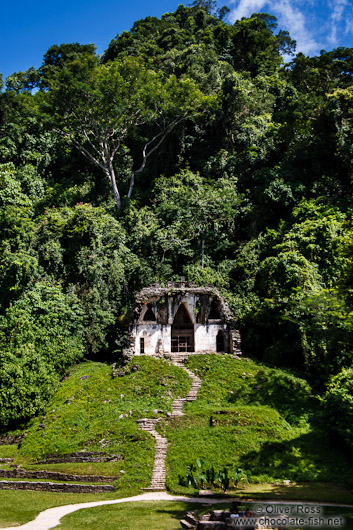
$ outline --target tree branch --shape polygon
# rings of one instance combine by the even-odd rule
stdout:
[[[68,133],[65,133],[63,130],[59,129],[55,129],[55,133],[56,132],[71,142],[86,158],[92,162],[97,166],[106,172],[107,169],[105,165],[101,164],[85,147]]]
[[[142,162],[140,167],[132,172],[131,176],[129,189],[127,197],[131,198],[135,182],[135,174],[142,172],[146,165],[147,160],[152,153],[159,148],[159,147],[163,142],[168,134],[186,117],[184,116],[180,116],[167,125],[166,127],[164,118],[163,117],[164,125],[164,130],[156,135],[149,141],[145,144],[142,153]],[[155,142],[159,138],[160,138],[158,142],[148,152],[148,147]]]

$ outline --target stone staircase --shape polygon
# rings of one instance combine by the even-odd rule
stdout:
[[[187,512],[185,518],[179,521],[181,525],[184,530],[196,530],[199,521],[192,512]]]
[[[170,417],[173,418],[178,416],[182,416],[183,414],[182,410],[185,403],[188,402],[195,401],[202,382],[200,378],[198,378],[195,374],[185,367],[182,363],[179,364],[173,363],[184,369],[188,374],[192,380],[191,388],[188,394],[185,398],[178,398],[173,402],[172,407],[172,413]]]
[[[144,418],[137,421],[138,424],[141,429],[149,433],[156,439],[154,464],[151,483],[149,487],[143,489],[146,491],[165,491],[166,474],[165,464],[168,440],[156,431],[156,425],[163,418],[154,419]],[[189,358],[187,353],[170,354],[169,359],[175,365],[184,369],[192,380],[190,391],[185,398],[179,398],[175,399],[172,405],[172,412],[169,418],[174,418],[182,416],[183,414],[182,410],[185,403],[196,400],[198,392],[201,386],[202,381],[191,371],[184,366],[184,362]]]
[[[160,419],[150,419],[144,418],[137,421],[140,428],[145,431],[150,433],[156,440],[154,464],[151,483],[149,487],[143,489],[146,491],[165,491],[165,480],[166,476],[165,463],[167,448],[167,439],[158,433],[155,429],[157,423]]]

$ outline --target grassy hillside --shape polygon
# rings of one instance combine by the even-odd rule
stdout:
[[[191,492],[192,488],[181,483],[189,464],[201,457],[205,462],[205,467],[240,467],[251,472],[253,483],[273,482],[287,480],[304,482],[311,481],[342,482],[351,483],[352,465],[339,450],[331,448],[325,434],[316,422],[318,404],[307,382],[284,371],[270,368],[247,359],[238,360],[228,356],[206,355],[189,357],[188,367],[201,378],[203,382],[196,402],[191,403],[185,408],[186,416],[168,422],[163,429],[171,443],[167,454],[168,476],[168,487],[173,490]]]
[[[161,416],[171,410],[171,404],[176,397],[186,395],[190,386],[189,378],[183,370],[163,361],[141,356],[139,359],[131,362],[124,370],[125,376],[112,378],[112,367],[98,363],[83,363],[72,370],[69,376],[62,383],[58,391],[49,404],[46,414],[33,421],[24,439],[19,452],[19,458],[30,463],[32,459],[38,459],[50,454],[63,454],[80,450],[101,451],[108,455],[118,454],[124,457],[122,461],[114,462],[82,464],[53,464],[41,465],[41,468],[76,473],[89,473],[107,475],[115,475],[119,478],[117,484],[118,489],[128,489],[148,486],[151,477],[154,455],[154,439],[147,433],[140,430],[135,422],[138,418]]]
[[[352,463],[339,451],[332,447],[317,421],[318,402],[306,381],[282,370],[271,368],[251,360],[219,355],[198,355],[189,357],[188,367],[202,379],[202,385],[196,401],[185,405],[185,416],[167,420],[167,412],[171,410],[171,403],[178,396],[186,396],[190,386],[190,380],[185,371],[165,361],[146,357],[135,357],[124,370],[125,375],[113,379],[111,367],[98,363],[83,363],[72,370],[50,403],[45,414],[31,423],[15,461],[34,469],[33,460],[49,454],[63,454],[84,449],[122,455],[123,460],[117,462],[44,464],[40,468],[82,474],[88,473],[117,476],[117,487],[120,494],[130,493],[148,485],[151,477],[154,454],[154,440],[149,434],[138,429],[136,420],[143,417],[165,417],[157,428],[168,437],[167,470],[167,486],[170,491],[193,494],[194,489],[186,484],[185,477],[188,465],[202,457],[208,467],[240,467],[251,472],[252,492],[257,483],[276,483],[276,492],[284,480],[294,482],[322,482],[351,485]],[[13,449],[3,447],[4,453],[13,455]]]

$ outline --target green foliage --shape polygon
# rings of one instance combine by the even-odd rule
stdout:
[[[242,481],[246,481],[244,482],[249,483],[251,480],[251,473],[246,471],[241,468],[236,468],[235,470],[234,468],[232,475],[232,479],[234,482],[235,487],[238,487],[238,484]]]
[[[154,410],[164,409],[164,413],[171,410],[172,401],[178,396],[187,394],[190,384],[188,376],[181,370],[168,363],[145,357],[133,359],[124,369],[124,375],[113,379],[111,367],[100,363],[84,363],[71,370],[69,377],[62,382],[55,395],[48,405],[44,416],[34,420],[21,447],[21,454],[35,458],[39,458],[52,453],[62,454],[91,447],[93,451],[102,449],[109,454],[121,450],[117,447],[123,442],[129,443],[138,440],[149,440],[150,436],[139,429],[135,421],[141,417],[156,417]],[[38,431],[38,423],[45,423],[44,431]]]
[[[195,493],[192,478],[189,486],[185,480],[185,474],[190,462],[194,463],[189,470],[199,489],[202,480],[210,483],[217,480],[216,471],[229,469],[223,476],[225,485],[228,477],[232,485],[233,479],[230,470],[234,469],[241,475],[240,470],[249,470],[252,483],[272,482],[280,480],[303,481],[351,481],[351,465],[340,450],[331,446],[327,436],[327,426],[318,426],[317,421],[317,401],[311,397],[311,390],[306,381],[278,369],[272,369],[249,360],[237,360],[221,355],[196,355],[189,359],[188,366],[203,379],[197,400],[183,409],[186,415],[169,422],[162,429],[170,442],[167,455],[167,483],[169,488],[180,493]],[[180,485],[180,477],[184,478],[184,485]],[[207,477],[205,470],[210,470]]]
[[[272,32],[276,27],[276,18],[270,15],[257,13],[246,19],[242,19],[235,22],[233,31],[231,35],[231,53],[234,66],[238,70],[248,70],[253,77],[265,71],[272,73],[277,70],[281,63],[280,47],[286,44],[292,52],[295,47],[295,42],[285,36],[282,31],[277,38]]]
[[[296,392],[310,394],[310,388],[305,381],[251,361],[239,360],[222,355],[195,356],[193,369],[203,376],[200,399],[184,408],[185,416],[158,423],[158,428],[168,437],[167,468],[167,485],[173,492],[194,493],[194,486],[179,485],[180,476],[184,477],[188,466],[192,461],[191,471],[197,485],[214,483],[217,488],[230,488],[238,482],[238,487],[251,472],[251,484],[282,480],[301,481],[329,481],[351,484],[351,465],[342,452],[328,444],[326,424],[324,430],[316,424],[317,408],[312,408],[313,414],[307,415],[312,402],[309,398],[304,409],[300,407],[294,397]],[[136,420],[143,417],[166,417],[174,398],[187,395],[191,382],[185,371],[162,360],[141,356],[133,359],[121,372],[120,376],[113,379],[111,367],[96,363],[84,363],[71,370],[69,377],[64,379],[44,411],[28,427],[15,462],[31,469],[33,460],[49,454],[61,454],[81,450],[97,450],[107,454],[121,454],[124,460],[95,464],[46,464],[45,469],[81,474],[86,472],[117,476],[117,494],[128,494],[150,483],[154,453],[154,440],[149,434],[138,429]],[[265,384],[260,388],[252,387],[250,374],[255,375],[257,370],[262,381],[267,376]],[[218,394],[223,387],[230,388],[228,401],[223,394],[221,402]],[[311,499],[319,485],[311,484]],[[282,411],[278,411],[277,404],[281,399]],[[245,389],[250,386],[249,394],[245,396]]]
[[[101,59],[96,54],[94,45],[73,43],[50,46],[40,68],[9,75],[6,90],[0,93],[0,309],[7,374],[26,380],[27,366],[36,366],[37,374],[30,370],[24,388],[33,388],[32,404],[25,390],[26,418],[43,405],[62,372],[84,354],[103,359],[116,359],[124,346],[135,293],[144,285],[184,277],[200,285],[211,283],[223,291],[238,321],[244,353],[278,365],[303,369],[321,392],[331,376],[352,365],[352,232],[351,213],[352,179],[352,49],[341,48],[309,58],[300,53],[286,66],[281,56],[293,54],[296,45],[287,32],[278,31],[275,17],[261,12],[229,24],[213,1],[196,1],[190,6],[181,5],[172,13],[136,21],[131,29],[114,38]],[[44,296],[43,285],[53,290],[53,301],[65,297],[62,321]],[[41,318],[36,308],[35,289],[45,300],[47,339],[40,330]],[[19,394],[12,390],[15,403],[13,419],[21,418]],[[49,321],[63,340],[61,348],[54,346]],[[55,363],[44,351],[59,352]],[[12,418],[4,393],[7,422]],[[66,320],[70,334],[60,333]]]
[[[87,58],[91,58],[95,57],[95,52],[96,48],[94,44],[83,45],[76,42],[74,43],[57,45],[55,44],[48,49],[43,58],[43,63],[39,72],[40,76],[39,84],[42,89],[46,89],[50,83],[52,79],[60,69],[64,68],[73,62],[85,57]]]
[[[127,152],[126,139],[130,137],[143,145],[139,149],[138,169],[130,168],[131,174],[128,197],[131,196],[135,180],[135,174],[143,170],[149,157],[160,145],[177,124],[189,117],[194,116],[213,101],[208,97],[204,96],[195,83],[185,76],[178,80],[174,74],[167,78],[160,72],[156,72],[140,60],[131,57],[103,65],[99,65],[94,57],[85,55],[83,59],[71,62],[65,68],[59,69],[51,81],[46,100],[46,109],[59,133],[81,152],[89,161],[102,170],[108,178],[112,187],[117,206],[121,208],[121,190],[117,185],[114,164],[115,155]],[[146,125],[151,125],[148,140],[144,137],[146,133]]]
[[[264,14],[254,14],[251,18],[238,21],[232,26],[220,21],[227,14],[227,8],[223,7],[216,11],[214,1],[196,1],[189,7],[180,4],[175,13],[166,13],[161,20],[151,17],[135,22],[130,32],[124,32],[111,41],[108,48],[103,57],[103,61],[110,61],[126,54],[135,55],[152,58],[158,65],[162,56],[171,49],[180,49],[185,48],[185,44],[205,43],[219,54],[222,59],[226,60],[237,70],[245,70],[254,76],[267,67],[271,72],[277,70],[281,62],[281,51],[290,55],[295,48],[295,42],[291,40],[287,32],[280,31],[277,36],[273,33],[277,26],[275,17]]]
[[[59,286],[42,282],[36,284],[6,310],[5,316],[0,318],[0,371],[1,389],[0,393],[1,411],[1,424],[5,425],[14,421],[24,421],[43,409],[47,401],[56,390],[60,377],[68,367],[82,358],[84,350],[83,340],[84,324],[84,314],[81,304],[72,291],[65,294]]]
[[[300,328],[302,345],[306,364],[311,373],[315,371],[317,381],[327,381],[330,375],[339,371],[342,366],[351,366],[352,360],[353,332],[352,321],[352,311],[347,306],[341,294],[336,289],[323,289],[310,291],[304,298],[298,293],[296,303],[292,302],[292,306],[284,320],[294,319]]]
[[[323,411],[323,417],[328,430],[332,433],[334,439],[338,438],[341,442],[343,442],[350,451],[353,445],[352,421],[353,419],[353,368],[345,368],[335,376],[331,377],[328,385],[327,390],[322,399]]]
[[[115,324],[118,317],[124,283],[139,269],[138,259],[126,246],[126,233],[120,223],[102,208],[95,208],[88,204],[78,204],[73,208],[67,208],[46,210],[38,220],[38,226],[35,243],[41,266],[50,274],[61,276],[67,286],[72,285],[75,293],[81,300],[86,314],[86,345],[88,350],[95,353],[107,347],[107,335]],[[117,331],[115,335],[115,340],[119,336]]]
[[[37,283],[7,310],[5,318],[1,326],[6,343],[16,349],[26,342],[34,344],[38,353],[50,360],[56,370],[63,371],[83,355],[82,340],[84,325],[84,314],[80,302],[70,289],[67,294],[63,292],[60,286],[42,282]]]
[[[0,370],[1,390],[0,396],[1,408],[1,417],[2,425],[5,426],[14,421],[24,421],[41,411],[57,386],[59,378],[53,367],[49,364],[37,354],[32,343],[21,345],[21,348],[14,351],[1,351],[1,366]]]
[[[236,180],[232,178],[219,178],[215,184],[209,184],[198,174],[186,170],[171,178],[167,179],[162,178],[157,181],[155,186],[156,206],[156,213],[161,219],[167,233],[174,244],[169,250],[174,251],[173,260],[179,259],[183,256],[194,256],[201,253],[201,265],[203,269],[205,254],[218,251],[233,228],[239,213],[239,207],[241,200],[236,189]]]
[[[19,207],[25,208],[32,205],[29,199],[23,192],[20,181],[16,176],[16,172],[14,164],[8,163],[10,164],[1,164],[0,169],[0,198],[1,206],[4,207],[12,205],[13,206],[15,205]]]
[[[38,82],[39,76],[37,72],[33,66],[24,72],[16,72],[6,78],[6,87],[8,91],[13,91],[18,94],[24,91],[30,91],[34,88],[38,86]]]
[[[207,355],[200,355],[189,358],[188,365],[190,369],[200,376],[203,382],[199,392],[197,402],[188,405],[187,409],[196,413],[200,407],[207,407],[208,402],[223,408],[235,403],[244,405],[263,404],[276,408],[288,422],[295,425],[303,421],[304,415],[309,415],[314,403],[312,393],[309,385],[306,381],[287,372],[260,365],[250,360],[235,360],[227,356]],[[219,380],[222,380],[222,386],[219,385]],[[282,399],[285,394],[286,400]]]
[[[205,469],[205,462],[199,458],[196,461],[196,466],[193,464],[189,464],[185,477],[187,484],[195,488],[203,488],[208,487],[217,488],[221,487],[225,493],[231,486],[237,488],[240,481],[247,483],[249,483],[251,474],[240,468],[236,468],[229,470],[226,466],[217,472],[213,467]],[[180,477],[180,485],[186,484],[182,477]]]
[[[230,261],[228,270],[229,286],[227,290],[233,294],[229,299],[236,313],[241,314],[244,351],[254,353],[268,362],[305,368],[321,386],[328,375],[351,363],[350,304],[347,273],[350,267],[350,228],[342,212],[319,201],[303,199],[293,210],[290,219],[281,222],[276,229],[270,229],[242,246],[236,260]]]

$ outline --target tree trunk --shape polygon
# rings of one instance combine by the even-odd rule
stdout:
[[[114,169],[112,164],[110,164],[106,171],[106,173],[110,181],[114,195],[115,200],[118,208],[119,210],[121,207],[121,199],[119,191],[117,187],[115,173]]]
[[[130,182],[129,190],[127,196],[129,198],[131,198],[132,193],[134,188],[135,180],[135,172],[133,171],[131,175]]]

